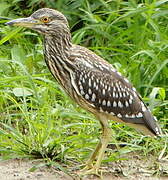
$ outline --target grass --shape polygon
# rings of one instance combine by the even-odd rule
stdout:
[[[42,44],[42,37],[37,33],[27,29],[15,28],[4,26],[5,18],[16,18],[22,16],[28,16],[35,10],[42,7],[51,7],[60,10],[67,16],[72,30],[73,42],[89,48],[104,58],[115,66],[123,75],[127,76],[134,85],[159,121],[161,127],[165,133],[168,133],[168,46],[167,1],[144,0],[142,1],[111,1],[99,0],[93,3],[91,0],[69,1],[40,1],[30,0],[25,3],[22,1],[11,1],[5,0],[0,4],[2,8],[0,11],[0,34],[1,38],[0,43],[0,118],[0,153],[2,159],[21,157],[42,158],[50,162],[62,162],[71,166],[75,162],[82,164],[86,160],[98,141],[100,133],[100,125],[94,117],[79,107],[70,99],[65,94],[49,72],[43,60]],[[112,145],[114,144],[118,147],[118,151],[110,149],[104,163],[120,160],[123,154],[137,151],[143,157],[147,157],[152,154],[157,159],[161,159],[168,156],[167,135],[157,139],[143,136],[132,129],[121,124],[111,123],[114,135],[110,143]],[[119,148],[122,144],[127,145],[121,148]]]

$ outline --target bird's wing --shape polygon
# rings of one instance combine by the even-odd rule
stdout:
[[[76,89],[78,89],[78,93],[82,96],[82,98],[90,104],[97,110],[101,112],[115,116],[121,120],[126,123],[135,124],[140,124],[146,126],[152,133],[156,135],[160,134],[160,130],[156,123],[154,118],[147,107],[143,102],[133,86],[129,82],[129,81],[113,68],[110,64],[106,63],[103,64],[98,62],[96,66],[88,61],[85,60],[79,63],[76,63],[77,66],[76,71],[74,74],[75,78]],[[77,58],[76,62],[80,61],[82,58]],[[93,54],[91,54],[97,58],[100,56]]]

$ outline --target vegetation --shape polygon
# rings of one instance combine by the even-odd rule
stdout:
[[[168,133],[168,22],[168,0],[131,0],[127,1],[117,0],[112,1],[100,0],[95,1],[89,0],[59,0],[55,1],[41,0],[3,0],[0,4],[0,34],[1,38],[0,43],[0,129],[0,154],[3,159],[19,157],[44,158],[48,163],[61,162],[71,165],[75,163],[82,164],[88,157],[90,153],[95,147],[101,132],[100,126],[96,119],[90,114],[82,109],[67,97],[50,73],[45,64],[43,54],[43,37],[31,30],[5,26],[4,23],[7,22],[7,18],[15,18],[28,16],[37,9],[44,7],[49,7],[57,9],[63,12],[69,20],[73,38],[73,43],[88,47],[111,63],[124,75],[132,82],[159,121],[161,127],[165,133]],[[121,124],[115,123],[111,123],[114,135],[111,141],[111,145],[116,145],[118,150],[108,148],[108,155],[103,162],[115,161],[121,159],[123,154],[136,151],[143,157],[151,155],[156,159],[168,158],[168,142],[166,134],[159,138],[146,137],[132,129]]]

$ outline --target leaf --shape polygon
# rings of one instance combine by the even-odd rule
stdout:
[[[150,93],[150,109],[152,109],[157,105],[158,101],[157,95],[159,94],[162,99],[161,99],[162,101],[164,97],[165,99],[165,92],[163,88],[157,87],[155,87],[151,90],[153,91]],[[160,94],[161,92],[161,96]]]
[[[32,92],[26,88],[14,88],[13,91],[14,95],[18,97],[22,97],[25,96],[23,97],[30,96],[32,95]]]
[[[159,91],[159,93],[161,100],[165,100],[166,96],[165,89],[164,88],[160,88]]]
[[[17,28],[12,31],[6,36],[2,39],[0,41],[0,45],[1,45],[10,39],[18,33],[22,28],[23,27],[19,27]]]
[[[168,59],[167,59],[164,61],[163,62],[159,67],[155,73],[153,75],[149,83],[150,86],[152,83],[158,75],[163,68],[166,67],[167,63],[168,65]],[[146,88],[146,90],[145,94],[147,94],[149,88],[150,87]]]
[[[17,45],[14,45],[12,49],[11,50],[12,59],[16,61],[18,61],[23,62],[25,58],[25,54],[23,48]]]
[[[161,1],[156,1],[156,7],[162,5],[163,5],[163,4],[168,2],[168,0],[159,0]]]
[[[46,165],[46,163],[41,163],[36,165],[35,165],[29,169],[29,172],[33,172],[42,167],[45,167]]]
[[[154,100],[155,98],[156,100],[156,97],[160,89],[159,87],[154,87],[156,88],[153,88],[151,93],[150,94],[150,99]]]

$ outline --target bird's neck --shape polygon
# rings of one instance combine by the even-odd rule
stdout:
[[[46,35],[45,38],[45,51],[46,51],[45,53],[49,55],[54,54],[56,57],[56,55],[63,58],[68,55],[68,51],[69,51],[72,45],[71,40],[71,35],[68,31],[68,33],[61,33],[54,35],[56,34],[52,35]]]
[[[71,37],[70,33],[66,33],[63,37],[63,34],[50,36],[45,36],[44,49],[45,60],[48,67],[51,72],[55,78],[59,81],[61,85],[65,88],[65,83],[67,83],[68,79],[66,79],[67,75],[66,74],[72,73],[68,71],[72,68],[68,68],[74,64],[70,61],[70,57],[69,59],[72,44],[71,41]]]

